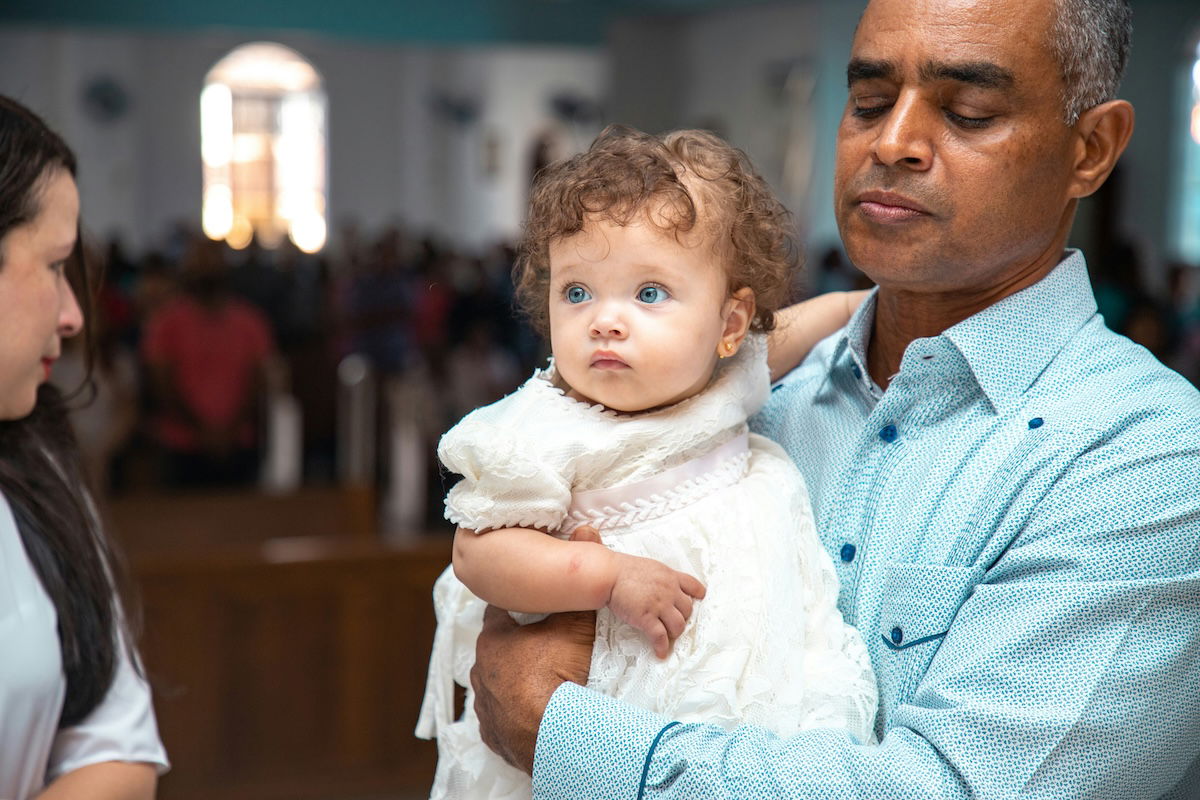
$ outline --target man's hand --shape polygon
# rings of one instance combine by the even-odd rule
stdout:
[[[511,764],[531,774],[538,728],[551,695],[566,680],[586,685],[595,633],[595,611],[552,614],[545,621],[523,626],[517,624],[506,611],[489,605],[485,611],[483,628],[476,645],[476,660],[471,672],[471,683],[475,693],[474,707],[478,717],[482,741]]]
[[[619,554],[618,569],[608,607],[618,619],[637,628],[646,635],[658,658],[666,658],[670,651],[671,644],[683,631],[692,611],[694,599],[703,599],[706,589],[696,578],[651,559]]]

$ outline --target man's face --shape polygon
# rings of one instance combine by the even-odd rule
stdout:
[[[882,287],[922,292],[989,292],[1040,264],[1056,263],[1074,211],[1068,186],[1073,158],[1072,131],[1063,123],[1061,71],[1048,46],[1047,30],[1053,18],[1053,0],[872,0],[858,27],[848,70],[849,96],[838,134],[835,203],[839,228],[851,260]]]

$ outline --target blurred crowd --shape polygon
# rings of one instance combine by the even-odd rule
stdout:
[[[338,366],[351,354],[363,355],[373,367],[381,440],[387,430],[388,397],[402,397],[418,427],[428,461],[429,519],[437,519],[443,487],[432,453],[438,436],[467,412],[511,392],[547,356],[546,348],[513,309],[512,248],[504,243],[475,254],[392,228],[370,234],[346,225],[337,251],[308,256],[287,242],[268,250],[254,243],[239,252],[180,226],[161,247],[134,260],[116,239],[91,255],[104,275],[92,320],[98,345],[93,370],[94,392],[81,391],[74,423],[93,481],[103,494],[207,486],[250,486],[261,481],[266,401],[273,393],[293,396],[300,411],[299,458],[303,483],[328,483],[337,479]],[[1118,243],[1089,256],[1099,308],[1112,328],[1131,337],[1194,382],[1200,382],[1200,268],[1185,264],[1169,264],[1163,289],[1153,291],[1135,247]],[[811,293],[862,287],[863,279],[833,247],[808,266],[803,285]],[[79,387],[84,369],[82,339],[74,339],[55,368],[53,379],[68,391]]]
[[[339,252],[308,256],[287,242],[269,251],[255,243],[240,252],[180,226],[162,247],[134,260],[116,239],[88,256],[103,277],[91,318],[97,346],[92,372],[94,390],[80,392],[73,421],[94,483],[104,494],[208,486],[249,486],[259,481],[267,397],[280,392],[294,397],[300,410],[303,482],[322,483],[336,479],[338,366],[350,353],[365,356],[373,367],[382,437],[388,388],[402,381],[431,451],[438,435],[468,411],[512,391],[545,355],[541,344],[512,310],[512,249],[502,244],[475,256],[390,228],[368,238],[352,225],[343,230]],[[52,377],[67,392],[79,388],[85,368],[81,338],[70,341]]]

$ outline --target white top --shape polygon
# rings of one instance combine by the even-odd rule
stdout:
[[[0,800],[26,800],[40,792],[55,777],[83,766],[106,761],[148,762],[164,773],[169,763],[159,738],[148,685],[132,668],[124,642],[118,649],[119,661],[113,683],[107,695],[85,720],[74,727],[61,730],[57,728],[66,692],[54,605],[41,584],[26,553],[7,500],[0,493]]]
[[[752,334],[736,356],[719,362],[713,379],[704,391],[666,408],[630,415],[567,398],[558,387],[554,365],[538,372],[515,393],[471,413],[441,439],[437,455],[448,468],[464,477],[446,497],[446,516],[452,523],[475,530],[505,526],[531,527],[568,533],[579,523],[568,518],[573,493],[633,484],[695,459],[746,431],[746,418],[764,405],[769,387],[765,338]]]
[[[675,405],[631,416],[570,399],[555,385],[554,367],[536,374],[517,392],[469,415],[442,438],[438,455],[447,467],[465,477],[446,496],[447,518],[475,531],[507,526],[534,527],[563,534],[584,523],[597,528],[607,548],[656,560],[698,577],[708,589],[665,661],[655,657],[641,632],[619,622],[608,609],[598,610],[588,687],[672,718],[723,725],[758,724],[786,736],[802,728],[840,728],[862,742],[869,739],[876,706],[874,680],[865,645],[836,610],[838,584],[833,564],[818,540],[803,479],[787,455],[775,443],[747,432],[746,418],[761,407],[770,389],[764,338],[752,335],[735,357],[722,361],[706,390]],[[417,735],[438,738],[439,760],[432,797],[441,800],[528,800],[530,778],[501,761],[481,742],[468,688],[465,716],[454,721],[454,682],[466,687],[484,606],[448,569],[434,587],[438,624]]]

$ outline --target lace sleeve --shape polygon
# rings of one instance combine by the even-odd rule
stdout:
[[[472,414],[443,436],[438,448],[438,456],[446,468],[462,476],[462,480],[451,489],[446,498],[445,517],[456,525],[476,531],[501,527],[526,527],[554,531],[561,526],[570,504],[571,487],[558,460],[541,448],[533,435],[522,435],[508,426],[492,424],[488,419]]]

